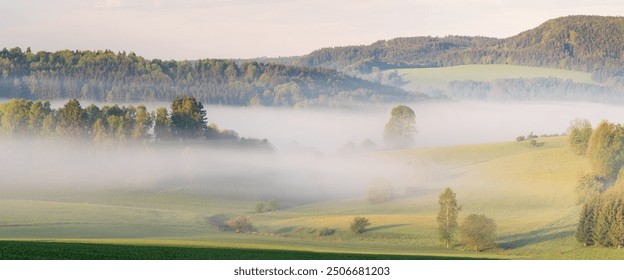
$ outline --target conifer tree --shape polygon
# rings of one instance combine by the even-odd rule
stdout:
[[[596,223],[595,214],[596,199],[585,203],[580,214],[579,220],[579,224],[577,228],[576,237],[577,241],[581,243],[585,246],[590,246],[595,244],[594,240],[593,231],[594,233]]]
[[[612,245],[611,241],[609,238],[609,232],[613,223],[614,219],[615,208],[611,200],[611,196],[606,194],[599,202],[597,209],[598,209],[598,213],[596,217],[596,227],[594,231],[594,239],[596,243],[602,246],[609,247]]]

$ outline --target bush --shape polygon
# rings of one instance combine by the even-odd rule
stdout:
[[[276,211],[280,209],[280,207],[278,201],[275,199],[273,199],[268,202],[267,211]]]
[[[526,140],[525,136],[519,136],[514,139],[518,142],[520,142]]]
[[[530,142],[530,143],[533,147],[537,147],[538,146],[538,142],[534,139],[533,138]]]
[[[467,246],[473,247],[475,251],[479,251],[496,246],[495,241],[495,237],[496,225],[494,220],[489,218],[484,215],[471,214],[465,218],[460,228],[461,241]]]
[[[256,212],[259,213],[265,212],[276,211],[280,209],[280,207],[278,201],[274,199],[273,199],[266,203],[262,202],[258,202],[255,207]]]
[[[390,201],[393,197],[394,193],[393,189],[388,181],[384,179],[375,179],[368,185],[367,192],[367,199],[369,203],[376,204],[385,202]]]
[[[591,173],[580,176],[576,185],[575,191],[577,195],[577,204],[581,204],[585,203],[589,201],[594,197],[603,192],[607,189],[607,182],[605,178],[598,175],[594,173]]]
[[[238,233],[243,233],[250,232],[254,231],[254,227],[246,216],[238,216],[228,221],[228,227]]]
[[[328,236],[334,234],[336,230],[335,229],[331,229],[326,227],[323,227],[319,229],[317,234],[319,237],[324,236]]]
[[[261,202],[258,202],[255,207],[255,209],[257,213],[261,213],[265,211],[266,211],[266,207],[265,203]]]
[[[352,231],[357,234],[360,234],[366,231],[366,227],[370,225],[370,224],[369,220],[363,217],[355,217],[350,226],[351,231]]]

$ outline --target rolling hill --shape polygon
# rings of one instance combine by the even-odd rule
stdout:
[[[412,68],[452,66],[470,64],[508,64],[528,66],[545,67],[601,73],[605,75],[619,75],[624,69],[624,63],[622,59],[622,51],[624,44],[624,17],[580,16],[569,16],[550,20],[535,28],[505,39],[460,36],[399,38],[379,41],[367,46],[355,46],[319,49],[294,61],[294,65],[317,66],[345,70],[356,69],[363,72],[371,71],[374,66],[383,69],[394,68]]]
[[[247,199],[223,198],[195,192],[191,189],[146,190],[84,191],[68,189],[45,194],[3,193],[0,205],[0,238],[7,240],[48,241],[149,246],[278,250],[265,252],[263,258],[279,258],[280,250],[369,254],[392,254],[420,256],[424,258],[447,257],[560,259],[624,259],[621,250],[584,246],[573,239],[580,207],[575,203],[574,187],[577,174],[591,170],[587,159],[571,153],[563,137],[537,139],[542,144],[535,147],[526,141],[380,152],[360,156],[394,161],[403,164],[402,174],[412,183],[395,185],[398,198],[382,204],[369,204],[363,196],[294,205],[278,211],[256,213],[253,209],[255,201]],[[462,207],[460,221],[469,214],[478,213],[494,218],[498,226],[498,249],[478,253],[467,250],[459,243],[452,249],[441,248],[437,239],[435,219],[438,193],[447,185],[453,188]],[[238,234],[220,230],[210,223],[211,217],[247,215],[257,229],[256,234]],[[368,231],[358,237],[349,231],[349,223],[355,215],[370,218],[371,225]],[[65,246],[41,245],[25,242],[10,245],[57,251]],[[323,227],[337,230],[333,235],[318,236],[317,231]],[[123,258],[123,249],[117,252],[111,251],[113,258]],[[109,246],[102,250],[118,250]]]
[[[164,61],[157,59],[146,59],[133,53],[114,53],[110,51],[81,51],[33,52],[29,49],[23,51],[18,48],[0,50],[0,98],[17,98],[53,100],[75,98],[92,101],[111,102],[135,102],[168,101],[182,95],[193,96],[206,104],[284,106],[340,106],[376,102],[407,102],[425,99],[423,94],[408,92],[399,88],[371,82],[329,69],[250,62],[238,64],[232,60],[207,59],[194,61]]]

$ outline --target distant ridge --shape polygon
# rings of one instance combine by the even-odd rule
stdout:
[[[592,16],[568,16],[549,20],[537,27],[505,39],[460,36],[399,38],[381,41],[365,46],[351,46],[321,49],[300,57],[293,61],[293,65],[331,68],[341,70],[367,72],[376,67],[383,69],[391,68],[438,67],[471,64],[511,64],[529,66],[547,67],[594,72],[600,77],[624,75],[624,17]]]
[[[194,96],[205,104],[283,106],[352,106],[360,103],[383,102],[414,102],[427,98],[422,94],[409,92],[399,88],[368,81],[329,69],[253,62],[237,63],[232,60],[206,59],[191,61],[165,61],[157,59],[146,59],[133,53],[116,53],[109,51],[81,51],[33,52],[29,49],[23,52],[20,48],[0,49],[0,99],[18,98],[50,100],[76,98],[92,101],[113,102],[136,102],[169,101],[178,96]]]

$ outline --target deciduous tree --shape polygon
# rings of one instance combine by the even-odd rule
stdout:
[[[450,248],[450,246],[458,225],[457,220],[459,212],[461,208],[458,204],[455,193],[448,186],[439,196],[439,204],[440,208],[437,217],[439,237],[441,241],[445,244],[446,248]]]
[[[461,240],[467,246],[473,247],[475,251],[480,251],[487,248],[496,247],[495,238],[496,224],[494,220],[483,215],[471,214],[465,218],[460,228]]]
[[[385,126],[383,138],[386,145],[393,148],[403,148],[411,146],[414,141],[414,136],[417,131],[416,129],[415,114],[413,110],[409,107],[404,105],[400,105],[392,109],[390,119]]]
[[[567,135],[568,142],[572,151],[579,155],[583,155],[586,153],[590,138],[593,130],[590,122],[586,119],[575,119],[571,124],[571,125],[568,129]]]

